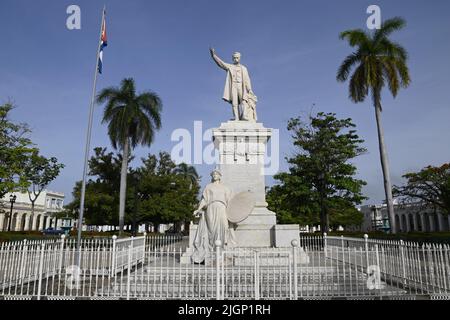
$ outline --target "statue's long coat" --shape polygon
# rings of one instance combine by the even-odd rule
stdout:
[[[232,79],[237,75],[233,74],[236,70],[236,66],[229,64],[225,64],[227,68],[227,76],[224,91],[223,100],[228,101],[226,102],[232,103]],[[248,92],[252,91],[252,88],[250,79],[248,71],[246,67],[242,65],[238,66],[243,69],[242,70],[242,77],[243,79],[242,84],[243,100],[246,101],[248,100]]]

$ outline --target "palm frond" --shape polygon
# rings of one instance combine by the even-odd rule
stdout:
[[[351,55],[347,56],[343,63],[341,65],[338,71],[337,76],[337,80],[341,82],[343,82],[347,80],[352,68],[355,64],[361,60],[360,54],[358,53],[352,53]]]
[[[395,59],[391,58],[386,58],[382,60],[382,70],[384,78],[386,79],[389,87],[389,89],[393,96],[395,97],[397,96],[400,85],[399,77],[398,74],[396,66]]]
[[[364,64],[360,64],[353,74],[350,80],[349,87],[349,98],[356,103],[364,101],[368,93],[368,87],[366,79],[366,69]]]
[[[399,17],[396,17],[389,19],[382,23],[381,28],[377,30],[376,31],[374,35],[374,41],[377,42],[388,36],[393,32],[401,29],[406,26],[406,22],[403,18]]]
[[[341,33],[340,34],[339,38],[342,40],[346,39],[349,43],[351,47],[358,46],[360,46],[369,42],[369,37],[367,33],[360,29],[355,29],[353,30],[348,30]]]

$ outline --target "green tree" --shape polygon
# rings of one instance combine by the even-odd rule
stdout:
[[[337,119],[334,113],[319,113],[315,116],[310,116],[307,124],[300,118],[291,119],[288,124],[288,130],[292,132],[296,151],[293,157],[286,159],[290,165],[289,172],[281,173],[274,177],[281,182],[269,190],[267,197],[270,209],[277,212],[279,221],[286,223],[315,224],[320,221],[322,232],[328,232],[330,224],[334,226],[343,225],[343,226],[356,225],[362,223],[362,216],[355,206],[362,203],[365,198],[361,192],[362,188],[366,183],[361,180],[355,179],[356,168],[350,161],[367,150],[359,145],[363,143],[354,130],[355,126],[350,119]]]
[[[407,181],[405,185],[399,187],[394,185],[393,192],[394,196],[399,199],[401,204],[411,204],[418,205],[418,208],[428,207],[441,212],[446,215],[450,215],[450,162],[438,167],[429,166],[418,172],[408,173],[403,176]]]
[[[94,154],[89,161],[89,179],[86,185],[85,217],[87,224],[93,225],[118,225],[118,213],[119,199],[117,191],[120,186],[120,175],[122,163],[122,158],[120,154],[117,155],[111,152],[107,152],[107,148],[94,148]],[[81,191],[81,181],[76,183],[73,192],[73,201],[65,207],[69,212],[78,212],[79,210]],[[129,161],[133,158],[130,155]]]
[[[337,75],[337,80],[344,83],[350,76],[349,86],[349,96],[352,101],[356,103],[363,102],[370,93],[374,106],[377,126],[381,164],[384,180],[384,186],[389,217],[390,222],[391,232],[395,233],[396,231],[392,193],[392,188],[390,176],[388,159],[381,119],[382,108],[381,101],[381,95],[383,87],[387,84],[392,95],[396,97],[401,86],[405,88],[410,84],[410,78],[407,63],[408,56],[406,51],[403,47],[388,38],[395,31],[402,29],[406,23],[403,19],[398,17],[392,19],[386,20],[378,30],[371,34],[359,29],[345,31],[340,34],[340,38],[347,40],[350,46],[355,48],[355,52],[346,57],[339,69]],[[352,75],[350,77],[352,69],[355,69]]]
[[[181,163],[174,169],[174,173],[175,173],[190,181],[192,185],[198,184],[199,176],[195,168],[195,167],[189,165],[185,163]]]
[[[197,181],[193,182],[181,174],[177,173],[176,166],[171,159],[169,154],[165,152],[161,152],[158,156],[153,155],[149,155],[146,159],[142,159],[144,165],[139,169],[140,175],[139,192],[141,196],[140,215],[140,222],[151,223],[158,229],[159,225],[165,223],[174,223],[179,231],[182,223],[193,219],[193,213],[198,203],[197,196],[200,188]]]
[[[8,193],[18,191],[25,191],[31,183],[24,177],[24,170],[26,161],[33,153],[37,151],[28,137],[30,130],[26,124],[19,124],[12,122],[9,118],[9,114],[15,108],[10,102],[0,106],[0,200]]]
[[[43,190],[58,176],[61,170],[65,167],[64,164],[60,164],[55,157],[47,158],[43,156],[39,155],[39,151],[35,151],[27,160],[24,166],[24,176],[26,180],[30,183],[30,187],[27,189],[28,193],[29,199],[31,203],[31,212],[34,216],[35,204],[36,200],[40,195]]]
[[[151,145],[154,139],[155,131],[161,129],[161,118],[162,102],[158,95],[149,91],[139,94],[136,93],[135,83],[133,79],[129,78],[121,81],[120,88],[112,87],[107,88],[101,91],[96,99],[99,104],[106,103],[103,118],[103,123],[108,123],[108,133],[112,144],[115,149],[121,149],[123,158],[121,172],[119,212],[119,228],[121,234],[123,232],[125,211],[126,191],[129,151],[139,145]]]

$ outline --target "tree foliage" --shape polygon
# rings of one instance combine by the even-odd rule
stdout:
[[[0,199],[4,197],[7,193],[18,191],[25,191],[30,184],[24,175],[25,165],[29,157],[37,150],[28,137],[30,130],[26,124],[16,123],[10,120],[9,115],[14,108],[11,102],[0,106]]]
[[[401,186],[394,186],[393,190],[394,196],[398,198],[401,204],[410,204],[419,205],[419,208],[424,207],[432,208],[448,215],[450,214],[450,162],[438,167],[429,166],[418,172],[408,173],[403,176],[407,181],[405,185]]]
[[[197,179],[194,183],[189,175],[182,174],[183,170],[174,163],[168,153],[162,152],[157,155],[149,154],[147,158],[142,158],[142,165],[134,169],[129,169],[127,176],[128,185],[125,209],[125,223],[134,225],[139,224],[150,224],[154,225],[174,223],[178,225],[184,222],[192,220],[192,215],[198,202],[197,197],[200,188]],[[90,178],[86,186],[86,210],[85,215],[86,223],[92,225],[118,225],[118,217],[120,178],[122,159],[120,154],[108,153],[106,148],[95,148],[95,155],[89,160]],[[78,182],[73,190],[74,201],[66,207],[74,212],[79,210],[81,182]],[[188,166],[188,171],[198,176],[194,168]]]
[[[129,152],[138,145],[149,146],[153,143],[155,132],[161,128],[161,121],[162,101],[156,93],[149,91],[137,94],[134,78],[126,78],[121,81],[120,87],[111,87],[103,89],[99,94],[97,98],[97,103],[106,103],[102,123],[108,124],[108,132],[113,148],[122,150],[122,155],[124,159],[128,159]],[[127,179],[128,163],[123,161],[121,169],[121,174],[119,206],[119,224],[120,232],[122,232],[125,219],[125,212],[127,188]]]
[[[182,223],[193,220],[192,214],[195,210],[198,203],[197,197],[199,192],[200,187],[197,180],[192,179],[193,176],[198,177],[197,173],[193,167],[182,164],[177,167],[171,159],[169,154],[165,152],[160,152],[157,158],[155,155],[149,155],[146,159],[142,159],[144,165],[140,170],[140,176],[139,191],[142,198],[140,214],[140,222],[150,222],[155,225],[166,223],[175,223],[178,227]]]
[[[341,33],[340,38],[347,41],[351,47],[355,48],[354,52],[347,56],[339,68],[337,75],[337,79],[340,83],[349,80],[349,98],[356,103],[363,102],[371,94],[376,117],[380,156],[387,207],[390,223],[391,232],[395,233],[396,227],[395,223],[392,189],[386,145],[384,139],[384,134],[381,115],[382,109],[382,90],[386,85],[395,99],[401,87],[407,88],[411,81],[407,64],[408,56],[407,51],[399,44],[389,39],[392,33],[401,29],[406,25],[406,21],[399,17],[385,20],[380,28],[372,32],[366,32],[360,29],[348,30]]]
[[[27,191],[30,201],[32,204],[32,214],[34,214],[34,206],[35,202],[41,193],[59,174],[61,170],[65,167],[64,164],[60,164],[55,157],[47,158],[43,156],[39,155],[39,151],[34,151],[31,155],[26,161],[24,168],[24,178],[29,182],[30,186]]]
[[[345,31],[340,34],[340,38],[347,41],[351,47],[356,47],[356,51],[346,57],[339,69],[337,75],[337,80],[343,82],[350,78],[349,87],[349,96],[352,101],[356,102],[363,102],[367,96],[371,93],[375,105],[381,108],[381,89],[387,84],[392,95],[396,97],[401,86],[405,88],[410,84],[410,79],[409,70],[407,64],[408,55],[406,50],[400,45],[390,40],[389,36],[395,31],[402,29],[407,23],[401,18],[397,17],[385,21],[380,28],[371,34],[359,29]],[[350,73],[354,69],[353,75]]]
[[[323,231],[327,231],[329,225],[336,226],[341,225],[346,226],[359,224],[362,220],[362,216],[355,206],[361,203],[365,198],[360,191],[366,183],[361,180],[355,179],[356,168],[350,161],[367,150],[359,145],[363,143],[354,130],[355,126],[350,119],[337,119],[335,114],[318,113],[314,116],[310,116],[306,124],[300,117],[291,119],[288,124],[288,129],[292,134],[295,150],[293,157],[286,159],[290,165],[289,172],[280,173],[274,177],[281,182],[268,191],[268,202],[271,210],[277,212],[279,221],[283,223],[294,223],[314,225],[320,222]]]
[[[118,225],[118,205],[119,201],[118,192],[120,185],[120,175],[122,163],[122,158],[120,154],[115,154],[112,152],[107,152],[107,148],[94,148],[94,154],[89,161],[89,179],[86,184],[85,209],[84,218],[86,223],[90,225]],[[76,183],[73,192],[73,201],[65,207],[76,216],[79,211],[81,192],[81,181]],[[128,160],[129,162],[132,158],[131,156]]]

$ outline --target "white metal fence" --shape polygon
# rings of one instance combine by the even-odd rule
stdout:
[[[80,249],[81,265],[74,264],[77,251],[71,242],[60,241],[46,244],[29,242],[5,244],[0,245],[0,297],[19,299],[190,299],[327,299],[345,298],[356,299],[369,299],[435,297],[450,298],[450,247],[443,245],[420,245],[409,243],[387,243],[374,241],[327,237],[302,238],[300,245],[294,241],[292,248],[223,248],[219,246],[207,256],[204,264],[181,264],[182,257],[186,252],[181,238],[156,239],[139,237],[120,240],[115,239],[86,242]]]

